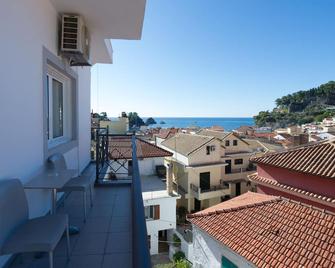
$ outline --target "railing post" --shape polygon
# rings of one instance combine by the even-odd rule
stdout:
[[[141,183],[138,162],[136,152],[136,138],[134,134],[132,137],[132,162],[133,166],[132,181],[132,212],[133,230],[132,257],[133,267],[144,268],[151,268],[151,262],[149,250],[147,240],[147,233],[146,222],[144,212],[144,207],[141,187]]]
[[[96,129],[96,157],[95,155],[96,159],[96,183],[98,182],[99,176],[99,129],[100,128]]]

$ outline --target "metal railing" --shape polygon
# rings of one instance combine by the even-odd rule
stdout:
[[[209,189],[202,189],[199,187],[191,183],[190,186],[192,191],[199,193],[204,193],[214,191],[229,189],[229,184],[221,184],[212,186],[211,185]]]
[[[133,243],[132,254],[133,267],[146,268],[151,266],[151,262],[147,239],[147,233],[143,202],[140,174],[139,171],[138,161],[136,153],[136,140],[135,136],[132,136],[132,164],[133,162],[132,171],[132,214],[133,236]]]

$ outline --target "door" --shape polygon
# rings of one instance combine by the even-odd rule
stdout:
[[[194,211],[196,212],[201,210],[201,201],[195,198],[194,199]]]
[[[201,191],[206,190],[204,191],[209,190],[210,190],[210,172],[203,172],[205,173],[200,173],[200,182],[199,184]]]
[[[240,183],[236,183],[236,196],[239,196],[241,193],[241,183],[239,182]]]
[[[231,172],[231,160],[227,160],[225,161],[227,165],[225,167],[225,172],[226,174],[230,174]]]
[[[132,160],[129,160],[128,163],[128,175],[131,176],[132,174]]]

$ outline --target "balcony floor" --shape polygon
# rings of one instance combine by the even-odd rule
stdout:
[[[67,262],[66,253],[66,241],[64,236],[55,251],[54,264],[55,268],[62,268],[66,267],[71,268],[93,268],[108,267],[123,268],[132,267],[132,243],[131,210],[131,184],[121,184],[107,187],[101,187],[95,188],[93,208],[89,208],[87,222],[83,224],[83,215],[82,194],[79,192],[73,192],[66,198],[64,207],[60,206],[57,210],[57,213],[66,213],[69,215],[70,225],[74,225],[80,227],[80,234],[70,236],[71,242],[71,251],[70,260]],[[34,254],[31,253],[19,254],[9,267],[12,268],[44,268],[48,267],[48,254],[44,254],[39,258],[34,258]],[[87,204],[90,204],[88,199]]]

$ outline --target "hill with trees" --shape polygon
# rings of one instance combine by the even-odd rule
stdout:
[[[285,127],[294,124],[303,124],[316,121],[317,122],[322,121],[324,118],[335,115],[335,82],[330,80],[329,82],[318,87],[307,90],[303,90],[275,99],[276,107],[271,111],[261,111],[258,115],[254,116],[255,122],[257,126]]]

